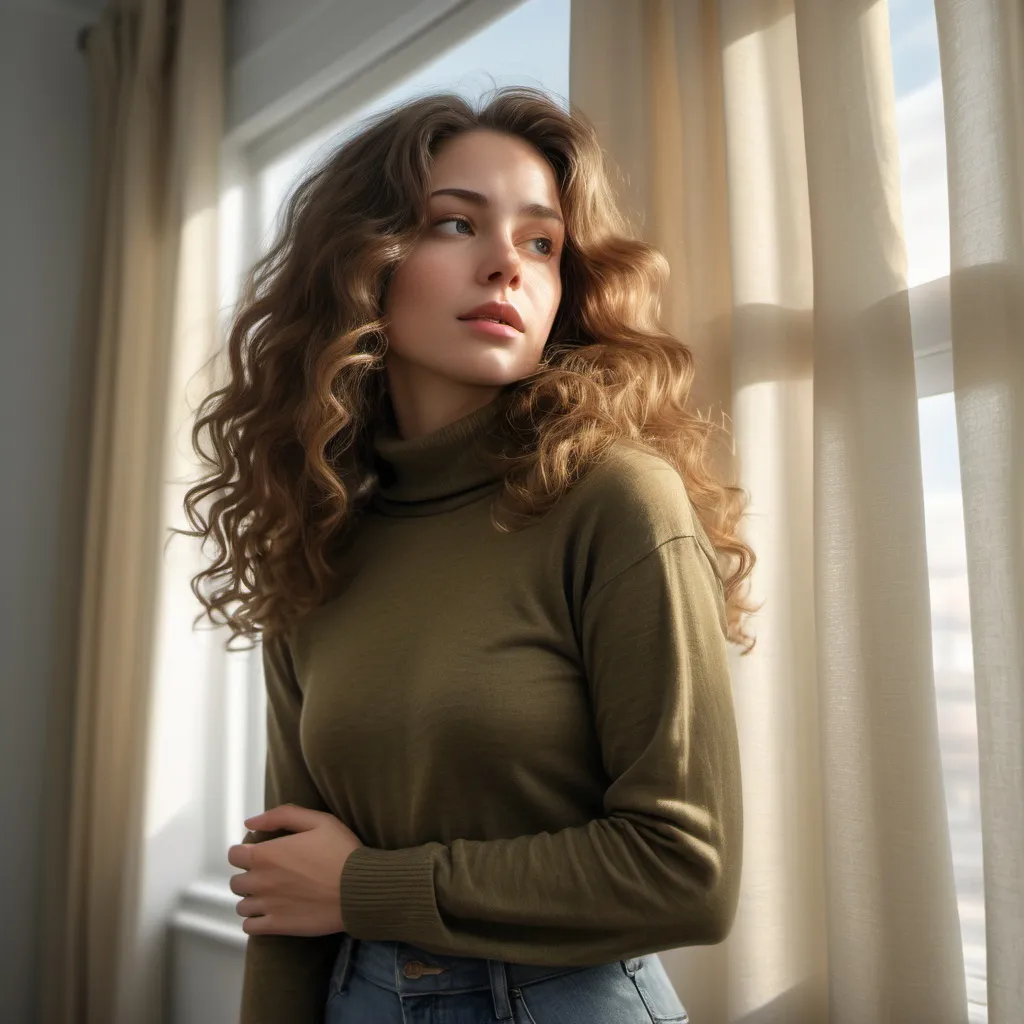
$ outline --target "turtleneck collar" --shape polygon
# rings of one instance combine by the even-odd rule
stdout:
[[[380,480],[372,500],[372,507],[387,516],[424,516],[450,511],[477,500],[491,490],[500,476],[485,453],[495,449],[488,441],[497,418],[498,402],[497,398],[485,406],[427,435],[412,439],[401,439],[392,413],[374,430],[373,443]]]

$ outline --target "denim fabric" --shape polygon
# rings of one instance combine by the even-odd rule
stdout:
[[[508,1024],[688,1024],[687,1014],[656,954],[587,967],[546,967],[435,954],[401,942],[364,942],[345,935],[334,967],[324,1019],[325,1024],[484,1024],[499,1021]]]

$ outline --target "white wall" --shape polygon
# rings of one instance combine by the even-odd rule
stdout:
[[[0,813],[4,835],[0,887],[3,927],[0,931],[0,993],[5,1024],[35,1022],[37,922],[45,893],[53,889],[43,856],[62,836],[45,845],[40,823],[42,802],[66,800],[66,756],[69,746],[67,703],[80,548],[91,358],[75,345],[76,291],[80,265],[89,158],[89,106],[86,65],[76,46],[77,30],[95,19],[103,0],[0,0],[0,401],[0,645],[4,663],[0,679]],[[56,738],[52,750],[45,742],[52,729]]]

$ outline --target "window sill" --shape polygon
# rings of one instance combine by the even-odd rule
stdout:
[[[184,891],[178,907],[171,916],[170,925],[172,932],[201,937],[231,948],[244,950],[249,937],[242,929],[242,920],[235,910],[239,897],[230,889],[226,879],[210,877],[197,880]]]

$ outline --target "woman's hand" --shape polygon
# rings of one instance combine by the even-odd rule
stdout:
[[[243,823],[259,831],[285,830],[296,834],[228,848],[228,860],[231,865],[247,870],[230,878],[231,891],[244,897],[236,906],[236,912],[244,917],[243,930],[248,934],[273,934],[303,936],[318,936],[344,931],[340,899],[341,876],[344,865],[352,852],[363,844],[349,828],[332,814],[284,803],[249,819]]]

